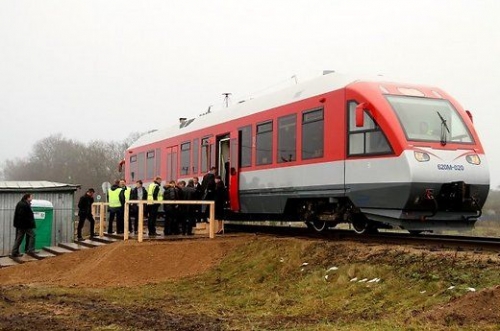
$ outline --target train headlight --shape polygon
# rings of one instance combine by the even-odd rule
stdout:
[[[467,162],[471,164],[478,165],[481,163],[480,157],[476,154],[472,154],[474,155],[467,155],[466,158]]]
[[[426,162],[430,160],[430,158],[429,154],[424,152],[418,151],[414,151],[414,155],[416,160],[420,162]]]

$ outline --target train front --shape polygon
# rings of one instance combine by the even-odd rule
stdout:
[[[489,170],[484,151],[474,127],[471,114],[463,110],[457,102],[443,91],[435,88],[415,87],[403,87],[395,85],[383,88],[379,102],[374,102],[372,115],[379,119],[392,144],[395,155],[393,166],[389,166],[390,170],[387,183],[393,182],[390,177],[391,173],[404,183],[393,198],[387,199],[386,206],[377,206],[364,209],[371,214],[369,218],[400,227],[415,233],[426,231],[449,229],[471,229],[480,215],[489,191]]]

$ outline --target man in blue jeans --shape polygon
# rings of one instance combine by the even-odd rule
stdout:
[[[32,194],[27,193],[23,195],[22,199],[18,202],[15,209],[14,218],[14,226],[16,229],[16,236],[14,245],[12,250],[11,257],[18,257],[22,256],[19,251],[20,246],[25,236],[26,237],[25,250],[28,255],[35,255],[35,236],[34,229],[36,226],[34,218],[34,214],[31,207],[31,202],[33,198]]]

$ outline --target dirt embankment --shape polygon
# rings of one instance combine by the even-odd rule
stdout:
[[[238,245],[246,241],[246,238],[235,238],[231,240],[216,239],[212,240],[206,239],[168,242],[151,242],[147,243],[127,242],[120,242],[92,249],[84,250],[37,262],[25,264],[0,270],[0,285],[29,284],[42,284],[60,286],[96,287],[125,286],[133,286],[160,282],[166,280],[196,275],[204,272],[219,262],[225,254]]]

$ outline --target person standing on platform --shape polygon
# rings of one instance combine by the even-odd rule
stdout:
[[[202,200],[203,197],[202,186],[199,181],[199,178],[195,175],[192,180],[196,193],[195,192],[194,200]],[[202,209],[202,205],[198,204],[197,204],[193,206],[193,215],[196,223],[200,223],[202,221],[202,217],[201,213]]]
[[[177,220],[179,215],[178,214],[178,206],[173,204],[164,204],[165,218],[164,235],[179,234],[179,225]],[[163,200],[167,201],[179,200],[179,190],[176,185],[175,181],[171,180],[169,184],[164,187]]]
[[[26,237],[25,248],[26,254],[31,255],[35,255],[35,234],[34,229],[36,226],[34,218],[34,214],[31,207],[31,202],[33,198],[32,194],[27,193],[23,195],[21,200],[17,203],[14,214],[14,226],[16,229],[16,236],[13,248],[10,256],[15,258],[22,256],[19,251],[20,246],[24,238]]]
[[[225,187],[224,183],[221,178],[221,176],[215,176],[215,190],[214,194],[215,208],[215,219],[217,220],[218,228],[216,233],[221,235],[224,231],[224,226],[223,222],[225,217],[225,208],[227,201],[227,191]]]
[[[184,223],[182,223],[182,235],[193,235],[192,229],[196,222],[196,207],[200,205],[182,205],[185,218]],[[194,186],[194,179],[189,179],[187,186],[183,190],[183,200],[197,200],[196,195],[197,197],[197,192]]]
[[[118,215],[117,224],[117,234],[123,234],[124,232],[124,216],[125,204],[130,198],[130,188],[126,186],[126,181],[122,179],[119,184],[121,190],[119,194],[120,206],[120,211]]]
[[[210,171],[206,174],[204,176],[202,180],[202,184],[203,198],[201,199],[208,201],[214,201],[215,195],[215,186],[216,188],[215,179],[215,175],[217,171],[217,167],[211,167]],[[208,220],[209,216],[209,205],[203,205],[203,209],[204,211],[203,216],[206,222]]]
[[[138,229],[139,210],[139,206],[137,204],[133,204],[130,206],[129,229],[130,233],[131,232],[135,231],[135,234],[138,234],[143,229]],[[130,200],[147,200],[148,196],[148,192],[143,186],[142,180],[138,180],[136,183],[136,187],[131,190],[130,195]],[[147,205],[144,205],[144,216],[147,212]],[[135,219],[132,227],[132,223],[131,218]]]
[[[77,241],[83,241],[82,232],[85,220],[89,220],[90,226],[90,240],[95,236],[94,229],[95,225],[95,221],[92,214],[92,205],[94,202],[93,196],[95,192],[94,188],[89,188],[85,194],[80,197],[78,204],[78,211],[79,221],[77,229]]]
[[[161,201],[163,197],[160,193],[161,177],[157,176],[154,180],[155,181],[148,186],[148,195],[147,195],[149,215],[148,220],[148,228],[149,236],[152,237],[159,235],[156,231],[156,224],[159,206],[157,201]]]
[[[108,191],[109,214],[108,223],[108,234],[113,234],[113,223],[116,219],[118,229],[118,222],[121,205],[120,198],[121,189],[119,185],[121,181],[117,180],[115,182]]]

